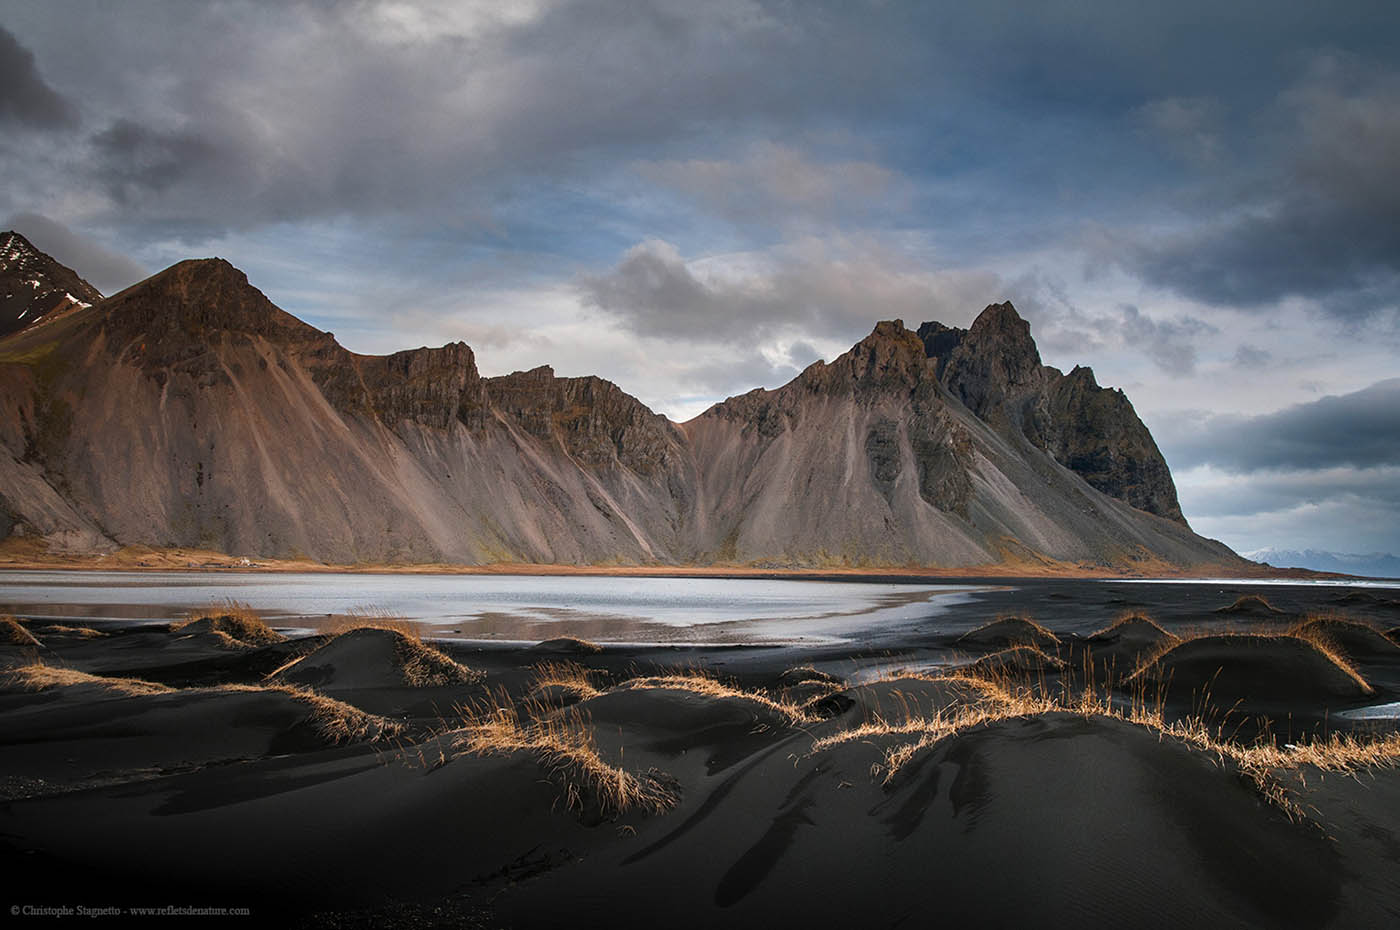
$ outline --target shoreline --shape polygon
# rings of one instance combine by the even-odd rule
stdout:
[[[578,565],[551,563],[493,563],[482,565],[443,563],[403,563],[331,564],[299,559],[247,559],[206,550],[129,547],[113,553],[57,555],[32,551],[10,555],[0,546],[0,571],[35,571],[239,573],[589,577],[650,577],[829,581],[883,583],[912,583],[1033,579],[1114,580],[1250,580],[1254,579],[1362,581],[1391,580],[1293,568],[1275,568],[1256,564],[1250,569],[1217,565],[1189,569],[1160,567],[1156,570],[1129,571],[1052,562],[1008,562],[962,567],[888,566],[781,567],[725,564],[715,565]]]

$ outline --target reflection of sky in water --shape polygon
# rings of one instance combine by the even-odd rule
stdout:
[[[939,613],[929,598],[945,603],[971,588],[960,586],[856,583],[795,580],[574,576],[463,576],[223,573],[218,574],[79,572],[0,572],[0,609],[38,618],[166,619],[229,599],[248,604],[276,625],[313,627],[326,616],[371,609],[434,625],[433,634],[470,638],[535,640],[566,635],[613,641],[664,642],[681,641],[736,642],[843,639],[863,631],[908,627]]]

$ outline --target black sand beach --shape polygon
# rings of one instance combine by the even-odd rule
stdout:
[[[24,620],[7,627],[0,709],[6,908],[115,907],[181,907],[248,909],[240,925],[313,927],[796,926],[912,927],[934,925],[1356,927],[1400,921],[1400,740],[1396,718],[1353,715],[1400,699],[1400,598],[1388,588],[1029,580],[997,583],[896,639],[815,646],[597,646],[565,639],[531,646],[419,640],[405,624],[287,639],[234,612],[177,628],[94,623],[80,629]]]

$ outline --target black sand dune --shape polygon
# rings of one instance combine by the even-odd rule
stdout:
[[[1245,634],[1200,637],[1174,646],[1140,674],[1165,686],[1168,693],[1179,698],[1189,693],[1193,701],[1222,711],[1237,705],[1310,701],[1337,707],[1356,702],[1374,691],[1358,674],[1308,640],[1288,635],[1269,636]]]
[[[1336,709],[1395,701],[1400,693],[1400,661],[1379,649],[1361,666],[1373,693],[1313,641],[1357,632],[1330,622],[1307,636],[1193,635],[1221,603],[1215,591],[1200,592],[1192,614],[1173,601],[1120,623],[1083,612],[1103,599],[1092,591],[1043,612],[1059,646],[1006,645],[1036,627],[997,621],[980,630],[975,650],[936,631],[902,645],[738,648],[609,647],[592,655],[507,645],[421,643],[394,631],[368,629],[232,649],[202,639],[227,630],[102,629],[108,636],[47,635],[53,666],[21,672],[23,649],[0,652],[0,749],[6,762],[0,806],[0,869],[37,902],[70,899],[76,875],[92,903],[250,906],[257,927],[645,927],[912,926],[1389,927],[1400,913],[1394,836],[1400,835],[1400,741],[1394,721],[1348,722]],[[1207,687],[1217,706],[1242,701],[1270,721],[1236,744],[1173,725]],[[1118,650],[1163,651],[1136,682],[1094,680],[1096,699],[1079,704],[1085,674],[1107,674],[1078,658]],[[1276,742],[1271,755],[1247,752],[1246,742],[1291,727],[1290,741],[1321,739],[1323,726],[1376,742],[1366,755],[1329,742],[1306,762]],[[1156,722],[1127,721],[1122,713],[1158,681],[1185,695]],[[283,668],[270,682],[248,681],[251,665],[279,659]],[[998,614],[970,599],[956,629]],[[427,654],[450,683],[410,671]]]
[[[411,638],[396,630],[364,628],[339,634],[315,650],[275,672],[273,679],[328,690],[421,687],[472,683],[480,678],[476,673],[449,658],[436,649]]]
[[[1028,645],[1043,649],[1053,649],[1059,645],[1059,638],[1030,619],[1006,616],[964,634],[957,639],[956,645],[1002,648],[1020,645]]]
[[[1339,618],[1326,617],[1311,619],[1299,625],[1296,631],[1301,635],[1311,638],[1315,637],[1334,647],[1351,660],[1361,662],[1376,658],[1391,658],[1400,659],[1400,647],[1379,630],[1367,624]]]
[[[1247,617],[1273,617],[1285,613],[1276,608],[1264,597],[1257,595],[1247,595],[1239,598],[1231,604],[1218,608],[1216,612],[1220,614]]]

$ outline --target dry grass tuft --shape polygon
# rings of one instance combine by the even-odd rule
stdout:
[[[201,610],[189,612],[184,620],[171,625],[170,633],[183,635],[202,633],[222,634],[234,641],[234,645],[260,646],[284,641],[286,637],[269,627],[248,605],[230,600]]]
[[[406,619],[388,610],[375,607],[358,607],[345,614],[331,615],[321,625],[321,631],[334,636],[360,629],[371,629],[390,630],[416,642],[421,642],[425,625],[420,622]]]
[[[1354,773],[1363,769],[1400,765],[1400,733],[1367,738],[1335,733],[1321,739],[1280,746],[1262,734],[1253,745],[1242,744],[1223,736],[1223,728],[1212,729],[1199,717],[1167,723],[1159,701],[1149,704],[1142,688],[1136,691],[1127,707],[1114,704],[1110,690],[1098,691],[1090,681],[1079,693],[1047,691],[1033,680],[1004,677],[998,680],[956,672],[943,678],[981,688],[983,699],[974,704],[955,706],[935,714],[914,717],[894,723],[877,718],[856,727],[814,740],[812,754],[851,741],[876,742],[881,748],[881,759],[871,769],[886,785],[919,753],[972,728],[1006,720],[1055,713],[1071,713],[1085,717],[1117,720],[1149,729],[1158,736],[1214,757],[1219,764],[1231,764],[1249,779],[1262,796],[1297,821],[1308,820],[1305,808],[1277,775],[1284,771],[1298,771],[1307,767],[1327,772]]]
[[[310,713],[308,718],[319,738],[329,745],[340,745],[359,742],[386,740],[400,735],[406,728],[401,722],[363,711],[351,705],[302,687],[282,684],[272,685],[250,685],[230,684],[204,689],[190,689],[189,693],[211,692],[232,693],[282,693],[307,706]]]
[[[602,692],[594,685],[594,672],[577,663],[569,661],[542,662],[535,666],[532,693],[536,693],[550,689],[557,690],[576,700],[585,700],[595,697]]]
[[[1233,639],[1258,641],[1279,640],[1293,640],[1303,643],[1316,652],[1354,682],[1363,694],[1374,694],[1374,689],[1345,655],[1339,652],[1331,639],[1316,630],[1304,633],[1284,629],[1272,631],[1228,632],[1215,631],[1173,642],[1165,642],[1157,649],[1142,656],[1137,669],[1124,680],[1131,683],[1156,675],[1162,663],[1169,660],[1174,651],[1205,639]]]
[[[37,647],[41,645],[37,638],[12,615],[0,616],[0,644],[7,645],[30,647]]]
[[[1164,629],[1149,617],[1136,611],[1130,611],[1121,615],[1110,625],[1092,634],[1089,640],[1098,640],[1114,638],[1125,634],[1152,638],[1172,643],[1180,642],[1181,637]]]
[[[1013,645],[1054,646],[1060,643],[1059,637],[1047,628],[1028,617],[1012,615],[1000,615],[993,621],[963,634],[956,642],[962,644],[995,645]]]
[[[6,671],[0,679],[5,690],[42,691],[50,688],[91,685],[114,696],[131,696],[167,693],[173,690],[167,686],[137,679],[97,676],[71,669],[35,663]]]
[[[1065,667],[1065,663],[1058,658],[1047,654],[1034,646],[1026,645],[1017,645],[980,658],[961,670],[968,675],[983,678],[995,678],[1007,674],[1038,674],[1048,671],[1057,671]]]
[[[52,624],[40,628],[38,632],[46,634],[69,636],[84,638],[96,638],[108,636],[108,633],[89,627],[77,627],[59,624]]]
[[[1230,605],[1216,609],[1215,613],[1250,613],[1280,614],[1284,612],[1274,607],[1264,596],[1256,594],[1248,594],[1238,598]]]
[[[546,640],[529,647],[529,651],[573,655],[596,655],[603,652],[603,647],[594,642],[574,637],[565,636]]]
[[[774,697],[764,692],[745,690],[723,683],[704,670],[694,669],[683,669],[665,674],[631,679],[621,683],[614,690],[653,688],[682,690],[717,698],[739,699],[756,703],[784,718],[789,726],[815,722],[813,718],[800,706],[788,700]]]
[[[453,737],[454,751],[494,756],[528,751],[562,788],[566,807],[584,814],[592,803],[606,819],[637,810],[650,815],[667,812],[679,803],[679,788],[665,775],[653,769],[639,776],[605,762],[598,754],[585,717],[576,710],[552,713],[523,722],[517,709],[502,698]]]
[[[400,662],[405,679],[413,687],[430,687],[476,683],[483,679],[484,675],[457,662],[439,650],[417,640],[401,636],[395,640],[396,655]]]

